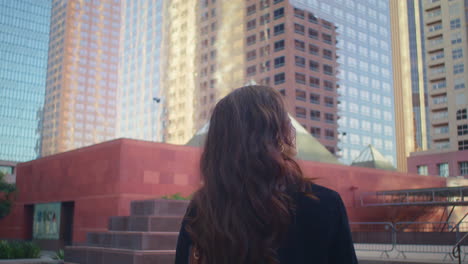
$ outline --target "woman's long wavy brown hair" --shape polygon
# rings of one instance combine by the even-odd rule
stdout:
[[[291,195],[297,192],[304,192],[307,183],[298,164],[294,161],[291,149],[295,148],[295,134],[280,94],[270,87],[253,85],[237,89],[218,102],[211,117],[209,129],[200,163],[203,185],[194,196],[191,205],[195,212],[194,216],[187,219],[187,230],[201,255],[203,264],[278,263],[277,250],[288,231],[288,227],[294,214],[294,200]]]

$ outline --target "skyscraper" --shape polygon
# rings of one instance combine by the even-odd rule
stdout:
[[[429,123],[427,81],[425,66],[425,53],[422,7],[418,1],[408,0],[406,1],[390,1],[391,18],[394,79],[395,107],[396,137],[398,144],[396,144],[398,169],[401,171],[407,171],[407,158],[411,152],[427,150],[428,146],[428,129]]]
[[[42,134],[42,155],[48,155],[104,141],[115,137],[117,81],[120,23],[120,1],[110,0],[90,0],[86,1],[74,0],[65,1],[53,0],[52,7],[46,89]]]
[[[429,85],[429,100],[428,105],[430,113],[430,123],[431,149],[446,151],[468,150],[468,145],[467,99],[468,95],[466,88],[468,77],[465,71],[465,66],[468,62],[466,55],[468,46],[467,35],[467,19],[466,10],[468,3],[462,0],[445,1],[432,0],[428,1],[422,1],[424,13],[424,27],[426,54],[426,67]]]
[[[245,51],[246,60],[245,65],[245,81],[254,80],[258,83],[270,85],[280,91],[285,98],[286,108],[306,130],[314,136],[334,155],[337,151],[338,138],[337,113],[338,95],[336,87],[337,81],[336,74],[338,66],[336,59],[336,35],[335,26],[328,21],[317,17],[312,13],[295,7],[288,1],[249,1],[246,8]]]
[[[364,147],[371,144],[387,158],[394,163],[396,158],[395,145],[394,95],[393,94],[392,63],[389,9],[389,0],[332,0],[328,1],[310,0],[292,0],[293,4],[333,23],[337,28],[337,37],[339,72],[338,76],[340,88],[339,123],[341,156],[344,162],[349,163],[356,158]]]
[[[232,90],[247,83],[267,84],[275,88],[285,96],[288,111],[332,152],[337,152],[337,113],[336,70],[336,35],[334,25],[292,5],[290,1],[241,0],[231,1],[204,0],[200,2],[194,13],[187,11],[176,0],[168,6],[175,6],[179,8],[169,8],[171,24],[165,29],[169,32],[167,50],[163,52],[167,57],[164,69],[168,71],[163,85],[168,99],[168,142],[182,144],[186,143],[193,135],[195,131],[205,125],[216,102]],[[192,70],[196,72],[192,75],[188,74]]]
[[[163,31],[163,0],[145,1],[134,1],[128,0],[122,2],[121,41],[119,59],[119,83],[118,106],[118,137],[125,137],[144,140],[164,141],[163,125],[164,121],[164,105],[167,99],[162,97],[160,89],[160,68]]]
[[[40,132],[46,77],[51,1],[16,0],[18,1],[0,1],[0,56],[2,60],[0,64],[0,160],[5,160],[21,162],[34,159],[39,155],[40,141]]]

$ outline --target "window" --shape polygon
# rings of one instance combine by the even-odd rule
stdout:
[[[438,23],[432,24],[430,25],[428,30],[430,31],[428,32],[434,32],[439,30],[442,29],[442,23],[440,22],[436,22]]]
[[[276,4],[282,2],[284,0],[274,0],[274,4]]]
[[[310,113],[310,119],[316,121],[320,121],[321,119],[321,112],[317,110],[311,110]]]
[[[334,86],[335,86],[333,82],[331,81],[325,80],[324,83],[324,89],[328,91],[332,91],[334,90]]]
[[[467,119],[467,109],[465,108],[466,109],[461,109],[457,110],[456,115],[457,120],[463,120]]]
[[[260,9],[262,10],[269,7],[269,1],[271,0],[261,0],[260,3]]]
[[[311,135],[315,137],[316,138],[320,138],[321,134],[321,128],[319,127],[311,127],[310,130]]]
[[[334,123],[334,114],[330,113],[326,113],[325,115],[325,119],[326,123]]]
[[[305,103],[306,99],[306,93],[305,91],[296,89],[296,99],[302,101],[304,101]]]
[[[277,73],[274,77],[275,85],[281,84],[285,82],[285,73],[279,73],[278,75]]]
[[[268,45],[263,47],[262,47],[259,49],[260,53],[260,57],[268,56],[270,53],[270,46]]]
[[[318,72],[319,70],[319,63],[317,61],[311,60],[309,62],[309,66],[310,70]]]
[[[461,23],[460,18],[456,18],[458,19],[454,19],[450,21],[450,28],[452,29],[456,29],[461,27]]]
[[[333,67],[329,65],[323,65],[323,70],[325,74],[329,75],[333,75]]]
[[[285,62],[285,56],[280,56],[282,57],[278,57],[274,59],[274,67],[277,68],[284,66]]]
[[[447,96],[445,95],[441,95],[443,96],[439,96],[433,97],[433,103],[436,104],[443,104],[447,103]]]
[[[309,22],[314,23],[318,23],[318,21],[317,17],[313,14],[309,13],[308,16],[308,18]]]
[[[463,73],[464,71],[464,65],[465,64],[462,63],[454,65],[454,74],[456,74]]]
[[[315,77],[310,76],[309,79],[309,84],[311,87],[318,88],[320,87],[320,79]]]
[[[296,117],[301,118],[306,118],[306,109],[302,107],[296,107],[295,109],[296,113]]]
[[[307,83],[306,82],[306,78],[305,74],[299,73],[296,72],[295,75],[295,79],[296,83],[303,84]]]
[[[441,164],[437,164],[439,176],[446,177],[450,176],[449,175],[449,164],[447,163],[439,163]]]
[[[263,63],[259,65],[260,69],[260,71],[261,73],[270,71],[270,61],[267,61],[263,62]]]
[[[250,15],[256,12],[256,5],[254,4],[255,5],[248,6],[247,9],[247,15]]]
[[[247,57],[247,61],[248,61],[256,59],[256,50],[251,50],[253,51],[249,51],[246,56]]]
[[[327,129],[325,131],[325,138],[328,140],[333,140],[335,137],[335,132],[333,130]]]
[[[299,18],[302,19],[306,18],[305,17],[305,11],[297,8],[294,8],[294,15]]]
[[[247,22],[247,30],[251,30],[255,28],[256,26],[256,20],[254,19]]]
[[[444,58],[444,53],[443,49],[441,50],[439,50],[432,52],[429,53],[430,57],[431,61],[436,60],[443,58]]]
[[[468,161],[458,162],[459,168],[459,174],[463,176],[468,175]]]
[[[319,47],[315,45],[311,44],[309,44],[309,53],[314,55],[318,55],[319,51]]]
[[[447,87],[446,82],[446,80],[444,79],[440,80],[438,80],[431,82],[432,86],[431,84],[433,90],[443,89]]]
[[[463,57],[463,52],[462,48],[459,48],[452,50],[452,58],[454,59],[458,59]]]
[[[332,60],[333,54],[333,52],[332,51],[327,49],[323,49],[323,57],[327,59]]]
[[[460,89],[464,89],[465,87],[465,83],[464,78],[457,78],[459,79],[455,79],[454,82],[454,89],[456,90]]]
[[[449,132],[449,128],[446,124],[446,126],[439,126],[434,128],[434,134],[447,134]]]
[[[318,39],[319,34],[318,31],[311,28],[308,29],[309,38],[316,39]]]
[[[274,27],[274,34],[275,36],[284,33],[285,29],[284,24],[280,24],[275,26]]]
[[[285,47],[285,41],[283,40],[278,40],[280,41],[276,41],[274,44],[274,50],[277,51],[283,50]]]
[[[305,33],[305,27],[303,25],[295,23],[294,26],[295,33],[297,33],[301,35],[304,35]]]
[[[465,125],[458,125],[457,128],[458,136],[460,136],[468,134],[468,124],[463,124]]]
[[[458,144],[458,149],[461,150],[468,150],[468,140],[461,140],[463,141],[459,141]]]
[[[328,34],[322,33],[322,38],[323,42],[324,42],[328,44],[332,44],[332,36]]]
[[[247,74],[247,76],[252,76],[256,74],[256,65],[255,65],[248,67],[246,72]]]
[[[324,98],[325,106],[328,107],[334,107],[334,98],[332,97],[326,97]]]
[[[310,103],[315,104],[320,104],[320,96],[319,94],[311,93],[310,96]]]
[[[305,43],[302,41],[296,39],[295,42],[295,49],[297,50],[304,51],[305,49]]]
[[[269,28],[265,30],[259,32],[260,40],[263,41],[266,39],[270,39],[270,30]]]
[[[260,18],[260,25],[262,25],[266,24],[270,22],[270,14],[268,13],[269,14],[262,15]]]
[[[256,35],[252,35],[248,37],[247,38],[247,44],[248,46],[252,45],[256,43]]]
[[[284,16],[284,9],[282,6],[281,8],[274,10],[274,18],[275,20],[280,18]]]
[[[419,165],[418,167],[417,165],[417,170],[419,175],[426,175],[427,177],[428,173],[428,166],[426,165]]]
[[[306,61],[304,57],[299,56],[295,56],[295,65],[303,68],[305,67],[305,63]]]
[[[451,43],[452,45],[457,44],[462,42],[462,36],[460,32],[455,33],[451,34]]]

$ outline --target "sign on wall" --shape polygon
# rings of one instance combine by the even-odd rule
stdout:
[[[51,239],[55,240],[59,239],[60,227],[61,203],[57,202],[58,203],[54,203],[36,204],[34,207],[33,236],[34,239]]]

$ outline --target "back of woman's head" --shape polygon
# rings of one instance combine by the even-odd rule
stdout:
[[[188,222],[187,229],[203,258],[203,263],[277,263],[276,250],[285,236],[293,214],[294,202],[290,195],[291,192],[304,191],[305,185],[301,170],[292,157],[295,143],[295,135],[280,94],[269,87],[261,86],[245,86],[234,91],[218,102],[211,117],[209,129],[200,163],[203,186],[195,195],[192,203],[196,213]]]

